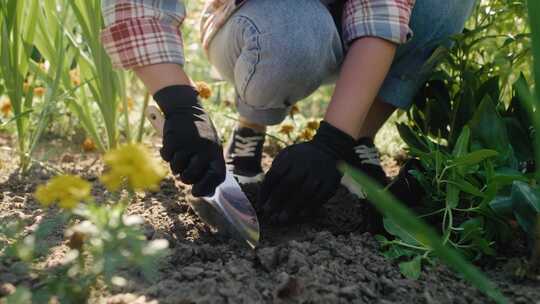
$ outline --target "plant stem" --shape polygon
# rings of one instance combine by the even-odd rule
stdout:
[[[145,112],[147,108],[149,103],[150,95],[148,91],[147,91],[144,98],[143,105],[141,112],[138,130],[136,141],[138,143],[142,142],[143,135],[144,131],[145,120],[146,120],[145,116]]]

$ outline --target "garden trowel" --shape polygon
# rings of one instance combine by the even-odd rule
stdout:
[[[187,199],[192,208],[200,218],[214,230],[227,234],[241,241],[245,241],[250,247],[255,248],[258,244],[260,232],[259,224],[255,210],[231,172],[227,169],[225,181],[217,187],[213,196],[209,197],[196,198],[190,195]],[[148,106],[145,113],[160,136],[163,136],[164,117],[160,110],[154,106]]]

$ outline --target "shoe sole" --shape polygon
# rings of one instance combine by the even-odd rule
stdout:
[[[237,179],[238,183],[242,185],[249,184],[259,183],[263,181],[264,177],[264,173],[261,173],[254,176],[245,176],[237,174],[233,174],[236,179]]]

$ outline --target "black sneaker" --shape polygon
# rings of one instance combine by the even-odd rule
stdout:
[[[388,183],[387,177],[381,165],[379,153],[371,138],[362,138],[358,140],[353,152],[353,159],[349,160],[347,163],[356,169],[362,172],[376,181],[383,187],[386,187]],[[375,234],[379,234],[384,233],[384,227],[382,217],[372,204],[366,204],[365,215],[366,220],[365,225],[365,230]],[[342,179],[341,183],[353,194],[357,196],[361,200],[365,200],[366,196],[363,190],[356,185],[349,176],[345,175]]]
[[[262,153],[263,146],[265,139],[265,134],[257,132],[254,130],[249,128],[237,126],[234,130],[225,151],[225,158],[227,166],[227,169],[231,171],[241,185],[242,184],[257,183],[263,181],[264,175],[261,165]]]
[[[371,138],[362,138],[357,141],[357,144],[354,148],[353,154],[354,158],[347,161],[348,164],[367,175],[379,183],[384,188],[388,183],[387,177],[381,165],[379,153]],[[366,197],[365,192],[352,183],[352,181],[349,176],[344,176],[341,182],[349,191],[357,196],[361,199],[365,199]]]

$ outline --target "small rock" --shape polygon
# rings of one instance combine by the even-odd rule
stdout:
[[[257,249],[256,255],[262,266],[266,271],[271,272],[275,267],[277,263],[277,249],[274,247],[265,247],[267,248],[262,248],[258,250]]]
[[[16,289],[16,288],[13,284],[9,283],[3,283],[5,284],[0,284],[0,297],[5,297],[10,295],[14,293]]]
[[[276,291],[276,296],[281,299],[287,299],[295,297],[301,294],[302,292],[302,285],[300,281],[296,278],[286,274],[284,275],[279,275],[284,279],[280,285],[278,287]]]

